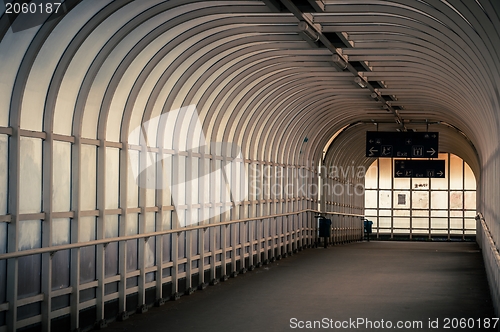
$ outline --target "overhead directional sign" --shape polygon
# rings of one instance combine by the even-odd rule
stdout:
[[[394,178],[445,178],[445,160],[395,160],[394,165]]]
[[[368,131],[366,134],[366,157],[400,157],[423,158],[434,158],[438,157],[438,148],[439,132],[382,132]]]

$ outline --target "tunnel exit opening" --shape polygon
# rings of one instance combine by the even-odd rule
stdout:
[[[365,214],[367,218],[373,221],[373,237],[381,239],[402,239],[425,240],[432,239],[455,240],[475,240],[476,234],[476,179],[469,165],[462,158],[450,153],[440,153],[438,158],[445,161],[446,174],[444,178],[395,178],[393,174],[394,162],[398,158],[380,158],[374,161],[368,169],[365,179]]]

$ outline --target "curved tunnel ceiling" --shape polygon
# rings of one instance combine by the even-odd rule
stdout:
[[[139,137],[130,134],[141,124],[162,114],[184,106],[195,105],[207,139],[214,142],[227,141],[241,145],[245,159],[292,165],[310,165],[322,158],[323,149],[333,135],[347,125],[361,121],[394,124],[398,117],[408,129],[416,129],[412,121],[444,121],[459,129],[477,147],[479,158],[486,160],[494,153],[498,143],[490,138],[499,136],[498,94],[500,40],[498,32],[500,4],[496,1],[376,1],[309,1],[313,6],[304,6],[305,1],[164,1],[152,0],[130,1],[68,1],[64,3],[69,11],[67,15],[47,20],[44,25],[13,32],[7,14],[0,17],[0,126],[129,144],[139,144]],[[464,158],[477,173],[479,168],[473,149],[461,133],[441,126],[443,148]],[[358,160],[363,165],[364,142],[360,135],[370,126],[357,126],[350,130],[352,141],[341,150],[335,149],[345,161]],[[158,126],[158,141],[149,143],[169,150],[176,139],[189,146],[202,137],[191,137],[181,130],[167,134]],[[299,27],[299,20],[305,21],[316,40],[310,40]],[[350,63],[348,68],[336,65],[332,59],[333,54]],[[369,86],[363,89],[353,80],[360,77]]]

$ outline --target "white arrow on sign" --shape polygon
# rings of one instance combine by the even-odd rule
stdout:
[[[399,176],[403,174],[401,171],[397,171],[396,174],[397,175]]]
[[[378,150],[375,150],[374,147],[371,147],[369,150],[370,153],[369,156],[373,156],[375,152],[378,152]]]
[[[440,176],[442,176],[444,173],[441,171],[440,170],[437,174]]]
[[[426,152],[431,154],[431,156],[435,154],[436,152],[432,147],[431,150],[426,151]]]

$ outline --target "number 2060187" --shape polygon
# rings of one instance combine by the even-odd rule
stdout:
[[[38,4],[34,3],[5,3],[6,8],[5,13],[8,14],[50,14],[55,13],[57,14],[60,8],[61,4],[60,2],[51,2],[47,3],[42,3]]]
[[[445,318],[443,324],[444,322],[443,328],[448,329],[467,329],[465,328],[472,329],[496,329],[500,318],[481,318],[475,319],[471,318],[467,319],[463,318],[457,319],[459,318]]]

